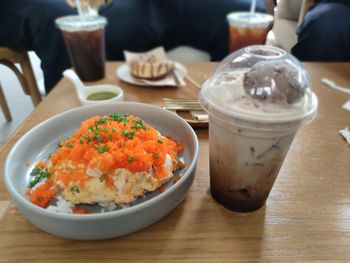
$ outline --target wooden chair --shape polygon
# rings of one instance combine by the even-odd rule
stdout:
[[[36,106],[41,102],[41,97],[34,75],[29,58],[27,52],[16,51],[5,47],[0,47],[0,63],[8,67],[14,72],[18,79],[22,87],[25,94],[31,96],[32,101],[34,106]],[[12,119],[9,108],[0,83],[0,105],[7,121],[11,121]],[[21,66],[22,72],[15,66],[16,62]]]

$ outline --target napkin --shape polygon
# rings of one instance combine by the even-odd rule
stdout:
[[[155,56],[158,60],[169,60],[169,58],[167,57],[163,47],[157,47],[147,52],[137,53],[136,52],[124,51],[125,61],[126,59],[127,65],[135,56],[146,55],[151,55]],[[136,78],[134,78],[135,81],[144,83],[149,85],[150,84],[151,85],[155,83],[158,85],[171,86],[176,86],[177,84],[175,79],[174,78],[173,74],[169,73],[166,77],[159,80],[152,81]]]
[[[347,101],[347,102],[342,105],[342,108],[346,110],[350,111],[350,100]]]
[[[350,143],[350,130],[349,132],[348,127],[345,128],[340,130],[339,131],[339,132],[344,138],[349,145]]]

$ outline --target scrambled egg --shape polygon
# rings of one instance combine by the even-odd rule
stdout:
[[[62,194],[65,200],[72,202],[74,204],[90,204],[108,202],[113,202],[117,204],[128,204],[133,202],[138,196],[142,196],[147,192],[156,190],[165,181],[159,181],[154,177],[155,173],[153,168],[146,172],[133,173],[126,169],[122,168],[118,168],[111,173],[107,174],[113,181],[113,187],[109,187],[102,177],[104,173],[97,169],[87,169],[87,175],[92,178],[85,182],[84,187],[82,187],[75,182],[70,182],[68,186],[63,190]],[[165,178],[170,179],[173,175],[173,162],[170,156],[168,154],[163,165],[168,174]],[[61,166],[65,167],[74,168],[69,163]],[[64,185],[61,182],[56,182],[60,185]]]

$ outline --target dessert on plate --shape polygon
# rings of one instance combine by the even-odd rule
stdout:
[[[133,77],[138,78],[149,80],[158,80],[163,78],[167,76],[172,70],[174,66],[172,61],[166,58],[162,59],[158,58],[153,54],[142,54],[144,55],[134,56],[128,64],[131,73]]]
[[[174,62],[170,60],[167,56],[163,47],[157,47],[147,52],[139,53],[132,52],[128,51],[124,51],[125,60],[130,72],[131,76],[137,79],[142,79],[150,81],[154,81],[162,79],[165,79],[174,68]]]

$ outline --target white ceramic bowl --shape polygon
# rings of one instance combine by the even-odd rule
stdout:
[[[123,101],[124,97],[124,93],[122,89],[119,87],[114,85],[104,84],[100,84],[102,85],[87,86],[79,93],[77,94],[80,102],[82,106],[89,105],[104,104],[119,101]],[[92,94],[99,92],[113,92],[117,94],[118,95],[110,99],[102,100],[88,100],[87,97]]]
[[[198,142],[195,132],[185,121],[176,115],[159,107],[145,104],[128,102],[118,102],[113,104],[104,104],[81,107],[59,114],[39,124],[24,135],[12,148],[5,162],[4,169],[4,182],[11,196],[17,207],[30,222],[45,231],[66,238],[85,240],[105,239],[116,237],[137,231],[156,222],[173,210],[185,197],[194,179],[198,156]],[[114,112],[136,115],[152,125],[163,134],[167,134],[174,138],[183,142],[185,147],[182,157],[187,166],[181,178],[177,183],[169,185],[168,190],[162,193],[158,191],[146,194],[146,198],[139,198],[135,204],[127,208],[109,212],[82,215],[57,213],[36,206],[29,202],[24,194],[28,180],[29,174],[36,162],[43,159],[57,147],[57,143],[71,135],[74,131],[80,127],[81,121],[95,115],[109,114]]]

